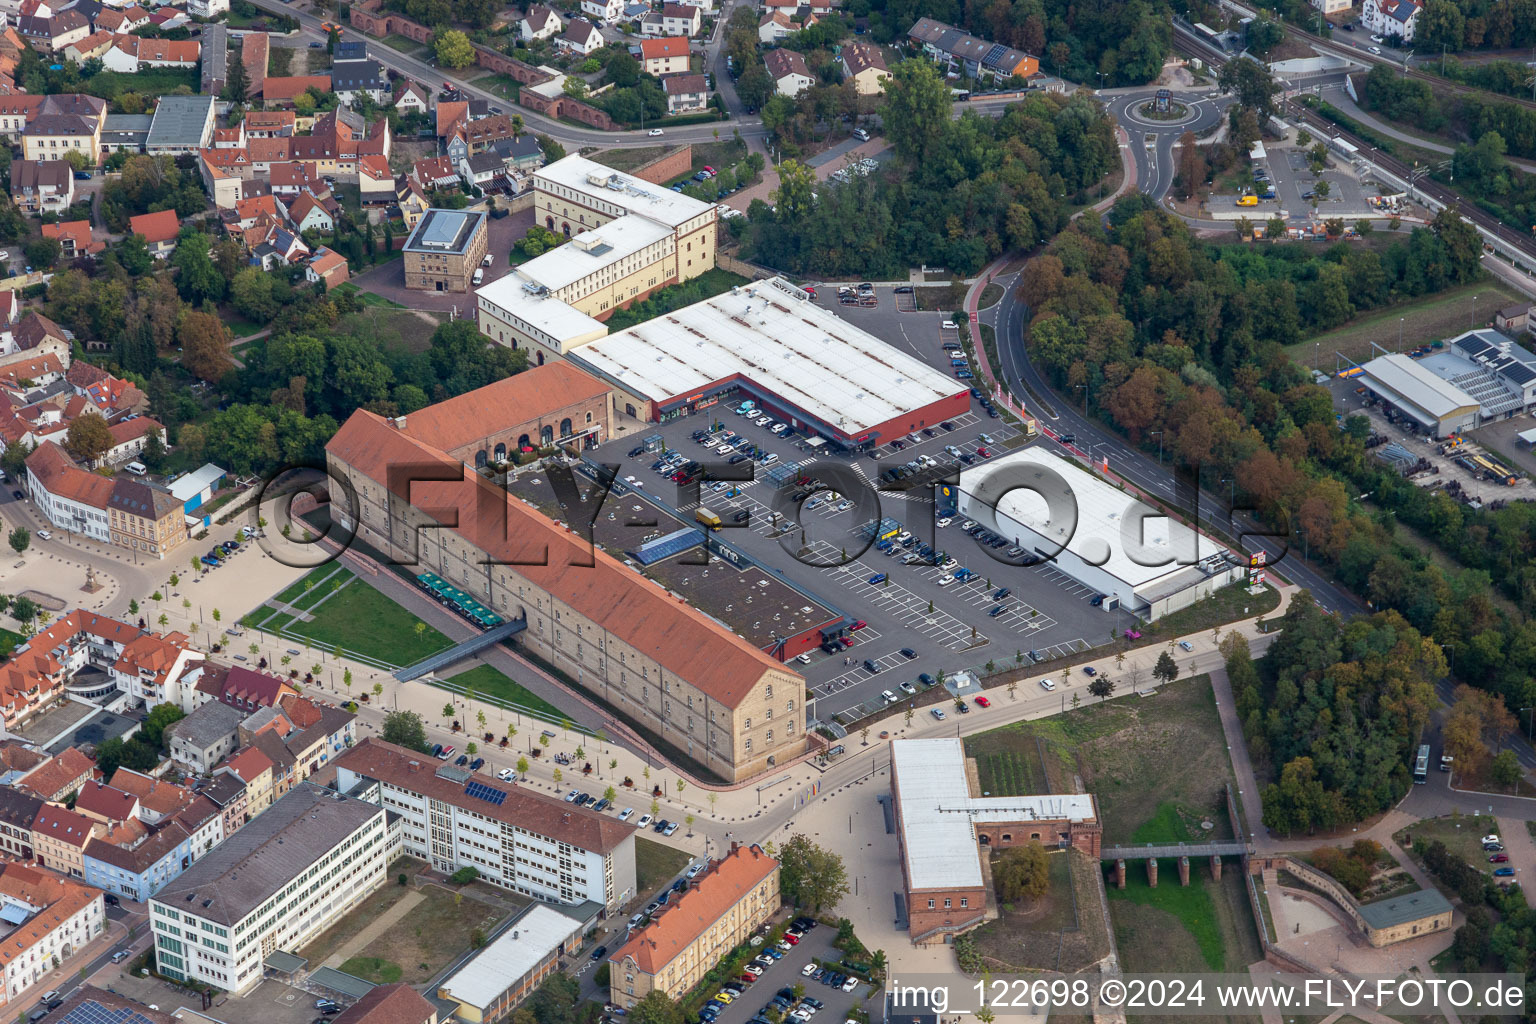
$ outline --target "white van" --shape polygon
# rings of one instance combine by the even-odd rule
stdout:
[[[124,467],[126,471],[138,476],[145,476],[148,468],[141,463],[135,461],[128,464]]]
[[[862,141],[867,141],[870,137],[867,131],[862,128],[855,128],[852,132],[853,137]]]
[[[472,278],[472,283],[477,286],[483,283],[484,279],[485,273],[483,268],[477,268],[474,272]]]

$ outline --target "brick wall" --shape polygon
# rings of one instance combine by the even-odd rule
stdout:
[[[545,97],[524,89],[519,95],[518,103],[526,108],[553,118],[565,117],[588,125],[599,130],[615,130],[617,126],[605,112],[568,96]]]
[[[549,79],[549,75],[533,66],[483,45],[475,44],[476,60],[478,65],[492,71],[508,75],[524,85],[538,84]]]
[[[692,171],[692,156],[691,145],[685,144],[637,168],[631,172],[634,176],[655,184],[663,184]]]

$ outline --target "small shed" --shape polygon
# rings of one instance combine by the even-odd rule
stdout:
[[[227,475],[227,471],[210,463],[171,482],[169,488],[173,496],[183,503],[184,513],[191,514],[213,495]]]

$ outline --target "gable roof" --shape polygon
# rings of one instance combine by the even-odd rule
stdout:
[[[33,824],[33,832],[78,849],[83,849],[93,834],[93,823],[84,816],[61,806],[49,805],[40,810]]]
[[[764,64],[770,75],[776,82],[792,74],[811,77],[803,56],[797,51],[781,48],[768,51],[764,56]]]
[[[674,74],[666,77],[663,81],[664,92],[668,95],[681,95],[707,92],[707,82],[704,74]]]
[[[507,410],[558,409],[601,397],[609,391],[608,385],[562,360],[535,367],[493,383],[413,412],[407,416],[404,429],[411,437],[441,452],[453,452],[482,442],[507,419]]]
[[[737,847],[720,860],[714,861],[677,899],[662,907],[646,926],[637,932],[608,959],[617,965],[631,957],[642,972],[653,975],[657,974],[693,944],[702,933],[714,924],[758,885],[778,870],[780,864],[755,845]]]
[[[270,76],[265,79],[262,95],[266,100],[291,101],[311,88],[321,93],[331,92],[331,79],[329,75],[314,75],[312,76]]]
[[[437,1008],[422,995],[404,982],[374,986],[370,991],[334,1018],[333,1024],[423,1024],[428,1021],[435,1021],[438,1016]]]
[[[139,801],[134,795],[98,780],[94,780],[87,783],[77,796],[76,808],[93,814],[107,821],[120,822],[135,817]]]
[[[573,42],[585,44],[594,36],[601,36],[593,24],[584,18],[576,17],[570,20],[564,33],[563,37]]]
[[[96,763],[76,747],[67,747],[57,756],[47,760],[30,771],[14,783],[48,800],[55,799],[65,788],[93,770]]]
[[[467,101],[440,101],[436,108],[436,124],[437,134],[440,138],[448,135],[457,123],[468,119],[469,105]]]
[[[860,42],[850,42],[843,46],[840,55],[849,75],[857,75],[872,68],[878,72],[889,72],[882,53],[878,47]]]
[[[179,235],[180,222],[175,209],[156,212],[130,217],[130,233],[142,235],[150,245],[172,241]]]
[[[614,636],[727,707],[736,708],[768,672],[798,680],[798,675],[698,609],[637,574],[600,549],[596,550],[566,529],[451,458],[402,431],[374,413],[357,410],[327,445],[328,456],[381,484],[431,518],[459,524],[452,529],[483,550],[516,566],[516,573]],[[414,482],[402,493],[388,466],[406,464],[441,464],[455,471],[453,480]]]

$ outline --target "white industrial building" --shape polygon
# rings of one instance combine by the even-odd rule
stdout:
[[[1536,356],[1496,330],[1474,330],[1451,340],[1444,349],[1417,359],[1405,354],[1384,355],[1364,364],[1358,380],[1370,393],[1424,432],[1438,438],[1473,429],[1485,422],[1511,417],[1536,406]]]
[[[1094,476],[1073,462],[1034,446],[961,473],[958,513],[980,523],[1037,557],[1047,558],[1056,569],[1104,595],[1103,608],[1121,607],[1147,622],[1196,603],[1243,576],[1247,569],[1227,548]]]
[[[455,1014],[460,1020],[481,1024],[504,1017],[536,990],[541,982],[557,969],[561,956],[579,950],[584,932],[590,923],[544,904],[533,904],[507,925],[499,936],[438,985],[437,998],[460,1004]]]

